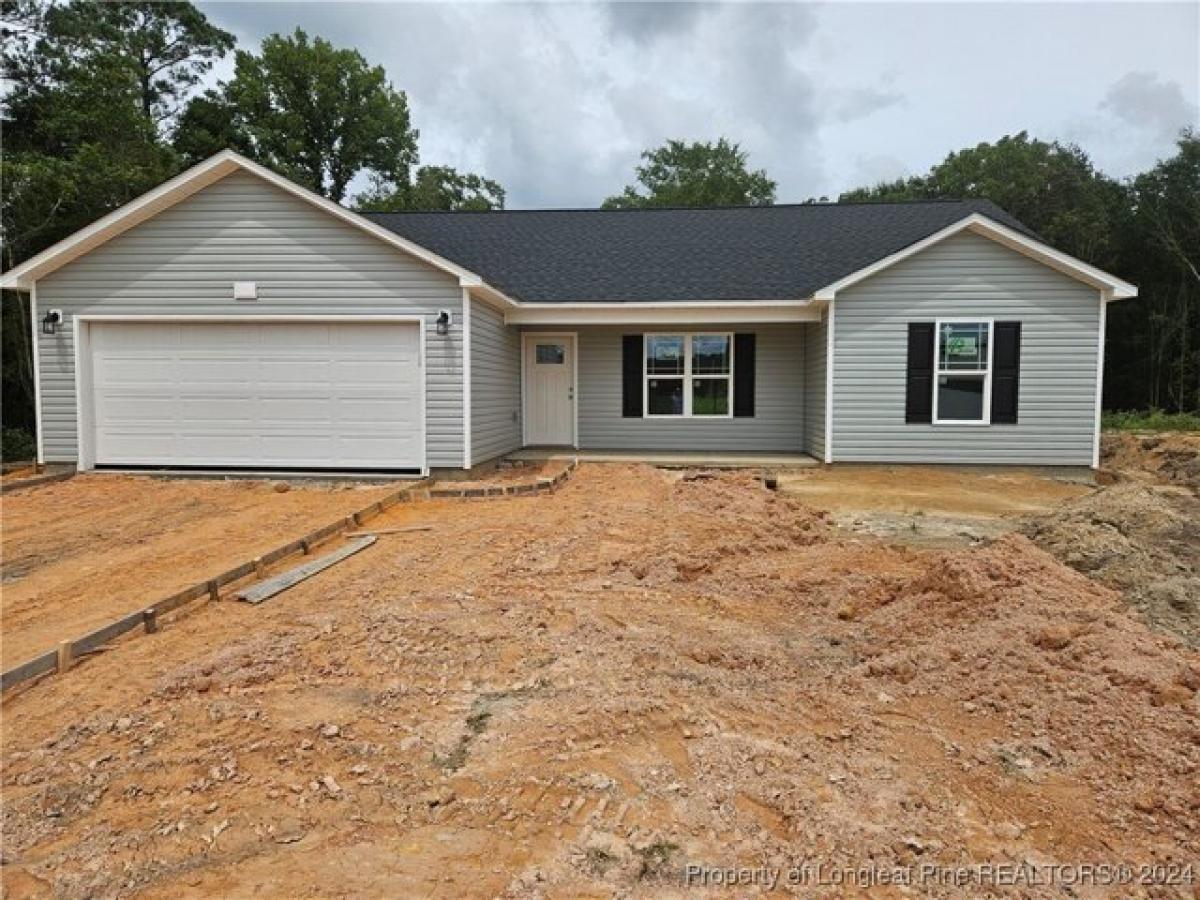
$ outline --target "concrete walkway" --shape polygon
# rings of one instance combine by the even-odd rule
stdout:
[[[813,467],[820,464],[812,457],[805,454],[738,453],[728,452],[679,452],[575,450],[567,448],[547,448],[529,447],[510,454],[505,459],[517,461],[535,461],[576,459],[580,462],[613,462],[630,463],[637,462],[666,467],[754,468]]]

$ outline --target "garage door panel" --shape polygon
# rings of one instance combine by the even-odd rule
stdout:
[[[167,343],[174,343],[183,351],[196,351],[203,353],[230,351],[244,351],[264,343],[264,331],[253,323],[226,323],[209,323],[163,324],[160,328],[176,332],[177,337]],[[287,342],[295,342],[303,339],[302,331],[298,329],[282,337]]]
[[[179,417],[198,424],[202,422],[251,425],[258,417],[258,405],[253,399],[235,396],[186,396],[176,400]]]
[[[424,462],[419,326],[393,323],[93,323],[91,330],[95,462],[101,464],[208,466],[216,467],[421,468]]]
[[[156,353],[154,356],[117,358],[112,356],[96,356],[94,364],[94,371],[97,378],[102,378],[107,384],[118,385],[142,386],[165,366],[172,362],[173,357]]]
[[[147,427],[156,427],[153,423],[157,420],[169,420],[174,417],[176,400],[172,397],[153,397],[133,395],[129,396],[109,395],[97,407],[97,418],[113,426],[128,426],[132,424],[147,423]]]

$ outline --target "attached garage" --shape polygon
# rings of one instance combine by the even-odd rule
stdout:
[[[245,319],[219,321],[82,319],[78,346],[83,439],[94,465],[260,469],[423,471],[425,465],[422,329],[419,321],[272,321]]]

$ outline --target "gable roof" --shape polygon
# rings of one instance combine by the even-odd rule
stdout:
[[[230,150],[225,150],[192,167],[51,246],[0,276],[0,288],[27,291],[33,282],[180,202],[235,171],[246,171],[324,211],[331,215],[392,245],[459,279],[463,287],[482,287],[482,279],[474,273],[326,198]]]
[[[1046,245],[1022,224],[989,201],[922,201],[898,203],[817,204],[687,209],[603,210],[584,209],[477,212],[355,213],[228,149],[210,158],[66,238],[0,276],[0,288],[28,291],[35,281],[237,170],[245,170],[339,219],[455,277],[463,287],[503,305],[663,303],[790,303],[832,299],[837,291],[965,229],[984,235],[1104,291],[1108,299],[1136,296],[1137,288]]]
[[[688,209],[494,211],[486,212],[364,213],[371,220],[472,269],[509,296],[523,303],[728,302],[830,299],[832,286],[844,287],[849,278],[928,241],[943,239],[966,228],[1038,246],[1066,261],[1017,220],[989,201],[931,201],[895,203],[816,204]],[[1077,261],[1077,270],[1067,274],[1112,278]]]

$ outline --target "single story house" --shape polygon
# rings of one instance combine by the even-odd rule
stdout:
[[[121,468],[402,471],[468,468],[527,446],[559,446],[590,450],[805,453],[825,462],[1097,465],[1106,304],[1136,295],[1136,287],[1049,246],[998,207],[981,201],[616,211],[584,210],[368,214],[353,213],[232,152],[222,152],[3,274],[2,287],[32,293],[39,458],[46,462]]]

